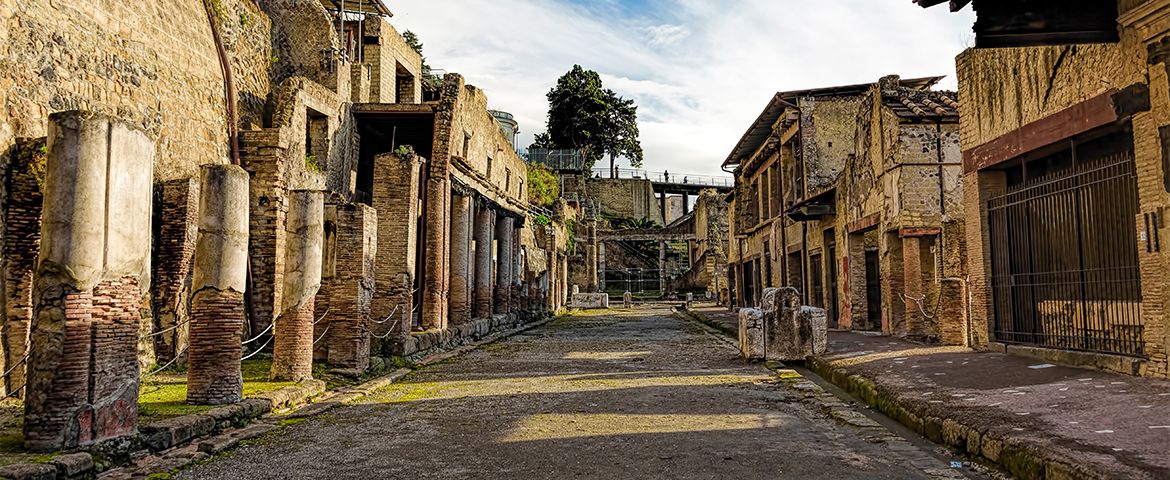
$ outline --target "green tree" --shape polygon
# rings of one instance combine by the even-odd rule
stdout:
[[[638,137],[636,106],[633,101],[622,98],[613,91],[603,87],[599,74],[575,64],[572,69],[558,79],[557,85],[547,93],[549,103],[547,140],[538,136],[537,143],[552,144],[548,148],[579,149],[586,160],[584,168],[587,172],[604,156],[609,155],[612,173],[617,157],[624,157],[635,167],[642,166],[643,154]]]
[[[560,197],[560,189],[559,180],[556,174],[546,166],[541,164],[529,163],[527,166],[529,203],[540,206],[546,207],[553,204]]]
[[[415,33],[409,30],[407,30],[402,33],[403,40],[420,56],[422,73],[425,76],[430,74],[431,68],[426,62],[426,58],[423,54],[423,44]]]

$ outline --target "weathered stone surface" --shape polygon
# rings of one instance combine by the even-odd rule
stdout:
[[[57,469],[54,465],[35,463],[19,463],[0,467],[0,478],[15,480],[55,480],[58,474]]]
[[[794,289],[788,288],[780,289],[770,288],[764,290],[762,311],[765,324],[767,358],[771,360],[790,361],[802,361],[813,355],[824,352],[827,347],[827,328],[824,309],[799,305],[799,297]]]
[[[760,360],[766,357],[764,338],[764,317],[763,313],[760,309],[750,308],[741,308],[739,311],[739,343],[740,353],[743,358],[750,360]]]
[[[52,458],[49,463],[57,467],[59,476],[69,478],[78,476],[89,472],[94,469],[94,463],[93,458],[89,453],[83,452],[63,454]]]
[[[573,295],[570,304],[570,308],[596,309],[597,308],[609,308],[609,298],[607,293],[578,293]]]

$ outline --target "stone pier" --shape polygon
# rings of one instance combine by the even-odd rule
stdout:
[[[274,327],[274,342],[271,378],[275,380],[301,381],[312,378],[312,369],[314,334],[314,298],[321,285],[322,250],[324,227],[323,191],[298,190],[290,192],[287,222],[285,267],[281,311]]]
[[[514,219],[506,215],[498,215],[496,223],[497,251],[495,298],[494,313],[500,314],[510,312],[512,308],[511,300],[513,280],[515,271],[514,246]]]
[[[371,333],[370,310],[375,287],[375,261],[377,246],[377,215],[374,209],[363,204],[342,204],[331,207],[334,229],[332,244],[325,249],[333,253],[324,259],[328,264],[322,266],[323,278],[321,290],[316,299],[316,311],[322,322],[314,330],[326,338],[317,348],[323,350],[323,359],[331,366],[364,370],[369,366]]]
[[[449,319],[452,324],[465,324],[471,321],[472,317],[471,306],[471,285],[469,281],[471,270],[471,244],[472,200],[469,195],[456,195],[452,197],[450,252],[450,266]]]
[[[393,330],[402,337],[408,335],[411,327],[410,315],[413,309],[413,295],[417,240],[419,185],[419,170],[424,161],[419,157],[411,155],[404,158],[393,153],[375,156],[374,170],[377,181],[373,184],[372,205],[377,212],[376,287],[371,306],[372,334],[382,336]]]
[[[493,237],[495,225],[494,213],[492,209],[480,203],[477,207],[474,234],[474,240],[476,245],[475,258],[474,292],[475,296],[475,317],[480,318],[489,317],[493,312],[493,302],[494,298],[493,283]]]
[[[25,373],[26,366],[21,364],[27,354],[27,347],[33,314],[32,290],[34,273],[41,235],[40,220],[43,200],[41,188],[34,172],[42,141],[21,144],[9,167],[7,183],[7,205],[3,206],[4,213],[3,230],[3,255],[0,264],[3,273],[2,286],[4,309],[0,314],[4,322],[0,342],[4,352],[0,367],[9,374],[2,380],[2,395],[23,396],[26,382]]]
[[[192,282],[190,337],[188,351],[187,402],[199,404],[226,404],[242,401],[242,378],[240,365],[242,350],[241,337],[245,320],[244,307],[248,238],[249,175],[242,168],[231,165],[204,165],[201,170],[198,230],[195,249]]]
[[[71,111],[50,115],[40,252],[33,294],[36,323],[32,327],[24,426],[25,446],[34,451],[62,450],[134,433],[137,425],[137,402],[140,372],[137,357],[140,311],[149,268],[154,143],[146,134],[110,117],[86,112]]]

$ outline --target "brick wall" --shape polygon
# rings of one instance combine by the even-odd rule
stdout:
[[[1125,7],[1119,20],[1121,41],[1115,44],[1079,45],[1002,49],[967,50],[957,58],[957,73],[965,101],[961,113],[961,144],[965,155],[980,147],[1040,120],[1058,118],[1053,116],[1094,97],[1134,85],[1148,89],[1150,108],[1129,117],[1133,135],[1140,213],[1133,220],[1141,238],[1137,239],[1142,296],[1141,315],[1146,358],[1141,375],[1167,376],[1167,345],[1170,341],[1170,328],[1166,313],[1170,293],[1163,287],[1170,264],[1170,253],[1148,244],[1154,234],[1165,240],[1168,230],[1165,221],[1145,235],[1144,222],[1147,215],[1164,213],[1170,200],[1165,184],[1165,162],[1159,129],[1170,123],[1170,84],[1167,80],[1163,38],[1170,29],[1164,2],[1149,2]],[[989,343],[992,318],[989,278],[991,273],[986,200],[1005,191],[1005,175],[999,171],[967,169],[963,177],[967,216],[966,237],[970,278],[972,335],[979,346]],[[1074,121],[1056,127],[1073,133],[1078,130]]]

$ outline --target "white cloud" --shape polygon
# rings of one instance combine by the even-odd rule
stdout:
[[[527,146],[533,134],[543,130],[547,108],[546,94],[558,77],[576,63],[599,72],[606,86],[637,102],[647,169],[716,174],[723,160],[775,91],[877,81],[882,75],[896,73],[906,77],[948,75],[942,86],[954,89],[954,58],[970,40],[971,11],[954,14],[943,8],[922,9],[905,0],[741,0],[734,2],[695,0],[665,0],[641,14],[618,2],[575,4],[569,1],[505,0],[399,0],[392,3],[395,27],[419,33],[430,65],[458,73],[487,92],[492,107],[514,113],[523,131],[519,143]]]
[[[657,47],[667,47],[675,45],[687,37],[690,33],[686,26],[678,25],[663,24],[645,27],[642,29],[646,33],[650,45]]]

